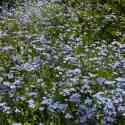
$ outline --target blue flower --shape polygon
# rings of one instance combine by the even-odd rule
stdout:
[[[69,101],[74,102],[72,103],[80,104],[80,95],[78,93],[74,93],[76,94],[71,95]]]
[[[98,77],[96,80],[98,84],[103,85],[104,85],[104,84],[106,81],[106,79],[102,77]]]

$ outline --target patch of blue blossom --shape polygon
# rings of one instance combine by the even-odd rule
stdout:
[[[38,57],[36,57],[32,63],[27,63],[19,65],[16,65],[17,69],[23,70],[30,71],[36,70],[41,64],[41,60],[39,55]]]
[[[111,124],[116,120],[116,116],[117,112],[116,114],[116,109],[111,100],[107,101],[105,106],[104,107],[104,125]]]
[[[48,111],[53,112],[60,112],[64,113],[67,109],[68,104],[67,106],[67,104],[63,104],[57,101],[53,101],[50,97],[50,99],[45,97],[43,97],[43,99],[41,103],[41,110],[44,110],[44,107],[47,106],[48,106]]]
[[[76,104],[80,104],[80,95],[78,93],[74,93],[74,94],[70,96],[69,101]]]

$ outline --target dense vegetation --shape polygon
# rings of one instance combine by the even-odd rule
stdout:
[[[22,8],[17,1],[15,14],[7,14],[0,21],[0,124],[3,125],[125,125],[125,42],[125,0],[51,0],[49,1],[38,1],[26,2]]]

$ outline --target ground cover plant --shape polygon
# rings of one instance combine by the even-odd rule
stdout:
[[[65,0],[54,0],[46,1],[26,1],[23,6],[19,6],[19,2],[13,12],[9,11],[1,17],[0,22],[0,125],[125,125],[125,42],[125,15],[124,11],[125,4],[124,0]]]

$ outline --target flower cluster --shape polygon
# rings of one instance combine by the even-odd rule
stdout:
[[[20,125],[36,125],[34,124],[41,125],[90,125],[94,123],[96,125],[111,125],[125,122],[125,45],[123,42],[125,38],[122,26],[120,32],[119,25],[119,20],[124,20],[122,16],[118,16],[117,13],[110,13],[108,9],[104,14],[100,15],[100,9],[107,9],[109,2],[103,8],[102,3],[99,3],[97,10],[99,11],[88,12],[88,6],[94,7],[92,2],[86,4],[86,9],[77,13],[76,9],[80,8],[83,4],[76,3],[76,7],[72,6],[72,1],[53,0],[50,2],[44,1],[40,1],[32,6],[28,3],[25,4],[20,11],[19,15],[9,16],[3,18],[0,22],[0,122],[6,122],[3,124]],[[124,35],[120,37],[121,34]]]

